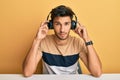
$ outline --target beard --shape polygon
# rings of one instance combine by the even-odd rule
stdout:
[[[56,35],[58,39],[62,40],[66,40],[69,36],[70,31],[68,32],[58,32],[60,33],[55,32],[55,36]]]

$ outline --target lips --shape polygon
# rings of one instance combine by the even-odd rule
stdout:
[[[67,37],[67,33],[58,33],[57,35],[60,40],[65,40]]]
[[[67,34],[63,33],[58,34],[61,36],[65,36]]]

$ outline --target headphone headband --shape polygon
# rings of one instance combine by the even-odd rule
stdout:
[[[75,16],[75,20],[77,23],[77,16],[74,14],[76,13],[72,14]],[[49,20],[49,15],[50,17],[51,12],[50,12],[47,17],[47,20]]]
[[[76,27],[77,21],[77,17],[74,12],[73,16],[75,16],[75,20],[72,20],[71,25],[71,29],[75,29]],[[47,17],[47,22],[48,20],[50,21],[48,23],[48,27],[49,29],[53,29],[53,25],[52,20],[49,20],[49,18],[49,17],[51,13],[52,12],[50,12]]]
[[[50,11],[47,17],[47,21],[48,20],[51,13]]]

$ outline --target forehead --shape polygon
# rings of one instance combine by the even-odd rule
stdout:
[[[71,20],[70,16],[66,16],[62,17],[58,16],[59,17],[55,17],[53,21],[54,22],[71,22]]]

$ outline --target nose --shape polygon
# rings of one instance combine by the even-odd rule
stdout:
[[[60,32],[64,32],[65,29],[63,25],[61,25],[60,30]]]

